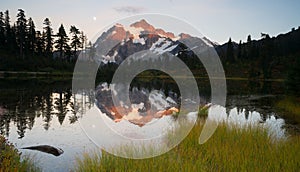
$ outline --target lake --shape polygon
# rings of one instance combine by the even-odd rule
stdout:
[[[118,131],[129,137],[153,137],[166,129],[166,124],[170,124],[175,118],[167,113],[158,116],[150,117],[145,114],[141,117],[135,113],[141,114],[148,109],[147,103],[153,104],[157,112],[161,111],[165,113],[167,109],[172,107],[180,109],[180,93],[174,82],[169,79],[164,80],[158,79],[143,79],[133,82],[131,86],[130,99],[136,104],[130,108],[130,112],[131,116],[122,117],[118,117],[113,110],[114,107],[109,96],[111,87],[108,83],[98,82],[95,95],[92,90],[79,90],[76,94],[72,93],[72,80],[53,80],[45,78],[43,79],[0,79],[0,130],[2,134],[22,152],[22,155],[29,155],[33,158],[37,165],[41,167],[43,171],[70,171],[76,164],[76,158],[81,158],[83,153],[94,152],[101,152],[96,143],[101,142],[101,146],[112,146],[110,142],[112,136],[107,135],[101,128],[93,126],[91,121],[86,113],[90,110],[95,108],[99,110],[99,114],[103,117],[103,121],[115,126]],[[261,125],[267,128],[270,135],[277,139],[285,138],[288,134],[287,129],[293,124],[280,117],[283,113],[274,108],[274,104],[284,93],[284,82],[258,82],[243,80],[227,80],[227,98],[226,107],[221,107],[217,105],[212,105],[210,109],[215,115],[211,117],[217,120],[225,120],[229,125],[234,124],[243,127],[250,125]],[[31,150],[19,149],[25,146],[50,145],[63,149],[64,153],[59,156],[55,156],[45,153]],[[199,79],[200,103],[203,105],[210,103],[210,87],[208,81],[204,79]],[[97,142],[93,139],[90,133],[96,133],[98,132],[104,134]],[[90,129],[82,126],[88,123],[91,123]],[[196,119],[195,114],[190,114],[190,119]],[[193,100],[187,100],[187,103],[193,103]],[[115,122],[116,118],[119,122]]]

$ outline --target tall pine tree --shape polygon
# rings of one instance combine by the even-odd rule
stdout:
[[[60,25],[59,30],[56,36],[57,36],[57,40],[55,42],[55,49],[56,47],[59,52],[59,55],[60,59],[64,59],[65,57],[64,58],[64,53],[70,48],[68,44],[69,39],[65,31],[63,24],[61,24],[61,27]]]
[[[81,43],[80,47],[83,51],[85,49],[87,42],[87,36],[85,35],[83,31],[81,31],[80,37]]]
[[[36,31],[36,42],[35,51],[38,55],[42,55],[44,53],[45,47],[44,33],[39,32],[41,31]]]
[[[5,47],[4,48],[5,42],[5,27],[4,16],[3,12],[0,12],[0,49],[4,49]]]
[[[27,21],[26,19],[24,10],[20,9],[18,9],[17,20],[17,33],[16,31],[17,42],[19,47],[20,53],[20,57],[24,59],[25,40],[26,36],[26,30],[27,24],[26,26]]]
[[[253,43],[252,42],[251,35],[248,35],[247,39],[246,50],[246,54],[245,55],[247,59],[253,59],[254,57],[253,58],[254,54],[253,45],[252,46]]]
[[[227,56],[227,61],[232,62],[234,62],[234,53],[233,44],[231,40],[231,38],[230,38],[227,44],[227,51],[226,58]]]
[[[271,78],[271,70],[273,66],[274,62],[273,56],[273,52],[272,50],[274,49],[273,45],[273,41],[268,34],[266,34],[262,33],[261,36],[263,38],[262,41],[261,51],[260,60],[260,66],[262,70],[263,74],[263,79],[267,79]]]
[[[253,40],[251,40],[251,35],[248,35],[247,39],[247,43],[249,43]]]
[[[29,17],[28,22],[28,27],[27,38],[27,42],[28,50],[30,51],[31,55],[33,55],[35,51],[36,41],[36,34],[35,25],[31,17],[30,19]]]
[[[237,59],[240,60],[242,59],[242,41],[240,40],[238,47]]]
[[[49,19],[50,18],[46,18],[43,23],[44,25],[43,30],[44,28],[44,34],[43,34],[45,42],[45,55],[52,58],[53,44],[53,39],[52,34],[53,32],[51,27],[51,23]]]
[[[14,52],[15,52],[15,48],[17,48],[16,44],[15,31],[14,32],[10,24],[10,17],[9,12],[7,9],[5,12],[4,20],[5,30],[4,28],[5,40],[5,49],[6,47],[9,51]]]
[[[79,29],[78,30],[75,26],[71,26],[70,30],[70,34],[72,34],[71,43],[71,49],[72,47],[74,51],[73,55],[76,59],[77,57],[77,50],[81,45],[80,37],[78,35],[80,34]]]

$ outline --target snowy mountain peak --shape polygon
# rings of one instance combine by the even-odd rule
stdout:
[[[174,34],[175,33],[170,32],[166,32],[162,29],[157,29],[155,30],[157,34],[163,37],[166,37],[171,39],[175,39],[176,38]]]
[[[118,23],[116,24],[101,35],[95,43],[95,47],[103,47],[96,50],[99,56],[95,57],[100,63],[107,64],[108,62],[112,62],[120,65],[122,61],[129,56],[137,52],[145,50],[149,50],[158,55],[162,54],[166,52],[170,53],[176,56],[180,56],[184,54],[189,57],[193,54],[192,49],[190,49],[184,44],[187,42],[192,42],[197,43],[196,47],[200,48],[211,47],[215,46],[215,44],[205,37],[201,38],[195,37],[185,33],[182,33],[176,36],[171,32],[167,32],[160,28],[156,28],[147,22],[147,21],[143,19],[128,26],[124,26]],[[110,47],[108,51],[104,50],[108,47]]]
[[[141,28],[145,30],[146,31],[150,32],[154,32],[155,30],[156,29],[145,20],[143,19],[130,25],[130,27]]]
[[[129,37],[130,35],[130,33],[124,29],[123,25],[119,24],[115,24],[114,26],[109,29],[105,32],[103,32],[101,36],[100,36],[96,42],[99,43],[100,43],[106,40],[111,40],[120,41]]]
[[[145,20],[143,19],[130,25],[132,31],[132,28],[137,29],[141,30],[140,31],[140,33],[147,34],[154,34],[158,35],[162,37],[166,37],[171,39],[175,39],[175,37],[174,33],[170,32],[166,32],[162,29],[160,28],[156,28],[154,27]]]
[[[117,23],[113,26],[118,27],[124,27],[122,24],[118,23]]]
[[[185,33],[182,33],[177,36],[173,35],[175,34],[171,32],[166,32],[166,31],[160,28],[156,28],[150,24],[144,19],[141,20],[136,22],[128,26],[123,26],[122,24],[118,23],[117,23],[112,27],[101,35],[98,40],[100,40],[101,41],[96,41],[99,43],[103,41],[108,39],[113,40],[121,41],[129,39],[134,39],[135,41],[139,40],[142,36],[143,35],[159,35],[157,36],[168,38],[173,40],[173,41],[186,39],[190,39],[197,38]],[[203,41],[209,45],[215,45],[217,44],[204,37],[203,36]]]
[[[180,39],[187,39],[193,37],[191,35],[184,33],[180,33],[179,35]]]

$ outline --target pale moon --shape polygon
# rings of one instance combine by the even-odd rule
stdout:
[[[97,18],[94,16],[93,19],[95,22]]]

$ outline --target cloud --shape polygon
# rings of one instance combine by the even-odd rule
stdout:
[[[113,8],[119,13],[126,13],[133,14],[140,13],[146,10],[145,9],[144,7],[134,6],[121,6],[123,7],[119,7]]]

